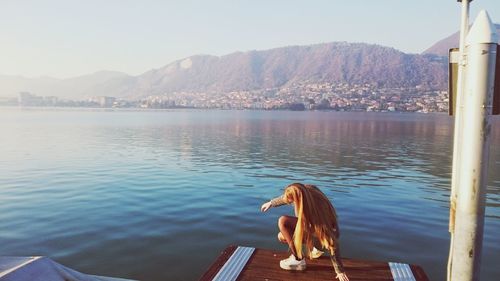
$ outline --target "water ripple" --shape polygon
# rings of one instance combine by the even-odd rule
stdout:
[[[148,280],[196,280],[225,246],[236,244],[285,250],[275,241],[277,216],[294,213],[292,207],[281,207],[262,214],[258,208],[266,200],[278,195],[289,182],[300,181],[317,184],[335,204],[341,223],[343,253],[348,257],[410,262],[422,265],[433,280],[444,280],[448,242],[448,203],[450,190],[452,122],[446,115],[320,113],[201,111],[110,112],[94,111],[0,111],[0,126],[3,135],[0,139],[0,252],[7,255],[48,255],[83,272]],[[489,171],[482,278],[493,281],[500,273],[496,263],[500,257],[500,176],[497,172],[500,165],[500,121],[494,119]]]

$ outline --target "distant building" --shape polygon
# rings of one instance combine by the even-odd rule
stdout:
[[[43,105],[43,97],[40,97],[30,93],[31,92],[20,92],[18,96],[18,105],[23,106],[39,106]]]
[[[45,96],[47,97],[43,97],[43,102],[45,106],[57,106],[58,102],[58,97],[52,96]]]
[[[116,100],[117,99],[113,97],[103,96],[96,96],[98,97],[93,97],[88,100],[89,103],[92,103],[101,107],[107,107],[105,108],[112,107],[114,103]]]
[[[112,107],[116,99],[114,97],[102,96],[103,97],[99,97],[99,103],[101,107]]]

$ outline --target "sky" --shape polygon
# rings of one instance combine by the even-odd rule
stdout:
[[[239,51],[262,50],[293,45],[304,45],[340,41],[369,43],[392,47],[407,53],[420,53],[438,41],[459,30],[461,4],[453,0],[381,0],[377,1],[365,0],[296,0],[180,0],[176,1],[156,0],[0,0],[0,74],[30,77],[43,77],[68,78],[104,70],[120,71],[132,75],[138,75],[154,68],[159,68],[176,60],[198,54],[223,55]],[[482,8],[487,10],[493,22],[500,23],[500,0],[474,0],[471,4],[471,22]]]

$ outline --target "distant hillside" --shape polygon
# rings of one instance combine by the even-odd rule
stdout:
[[[376,84],[382,87],[403,87],[421,85],[433,88],[445,89],[447,76],[446,60],[433,55],[422,55],[406,54],[392,48],[358,43],[328,43],[308,46],[293,46],[261,51],[239,52],[220,57],[201,55],[179,60],[159,69],[153,70],[136,77],[132,87],[125,90],[119,96],[138,97],[151,94],[155,95],[179,91],[200,92],[226,92],[240,90],[248,90],[280,87],[303,81],[320,82],[326,81],[331,82],[364,83]]]
[[[375,84],[381,87],[413,87],[418,85],[438,89],[446,89],[447,69],[446,60],[435,55],[424,55],[406,54],[392,48],[369,44],[337,42],[305,46],[293,46],[261,51],[238,52],[219,57],[206,55],[198,55],[176,61],[161,68],[152,70],[138,76],[129,76],[121,73],[109,72],[101,72],[73,79],[43,81],[34,79],[18,81],[6,92],[3,81],[4,77],[0,77],[0,94],[7,92],[29,91],[39,95],[48,95],[66,96],[72,98],[97,95],[103,95],[134,99],[150,95],[158,95],[175,92],[210,92],[214,93],[282,87],[298,82],[335,82],[365,84],[363,83]]]
[[[0,75],[0,96],[15,96],[22,91],[26,91],[41,96],[54,96],[78,99],[92,94],[98,89],[100,90],[105,87],[103,83],[109,84],[116,80],[125,79],[129,77],[127,74],[114,71],[100,71],[92,74],[66,79],[57,79],[48,77],[34,78],[27,78],[20,76]]]
[[[459,46],[460,32],[457,32],[439,41],[429,48],[422,53],[425,54],[432,54],[442,56],[448,56],[448,53],[449,49],[454,48],[458,48]],[[497,29],[497,33],[500,34],[500,24],[495,24],[495,25]]]

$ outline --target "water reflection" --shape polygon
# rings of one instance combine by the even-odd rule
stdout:
[[[397,169],[409,169],[442,178],[449,178],[451,169],[452,147],[452,119],[442,115],[433,116],[393,115],[375,116],[376,120],[371,120],[374,116],[370,115],[354,120],[348,119],[353,115],[344,116],[319,113],[315,116],[300,116],[301,113],[283,113],[288,115],[299,114],[285,118],[251,118],[254,113],[247,113],[244,117],[218,122],[199,120],[196,124],[186,123],[165,127],[150,128],[141,132],[137,139],[139,145],[163,150],[152,152],[156,155],[162,151],[169,151],[178,156],[179,163],[195,171],[197,166],[200,172],[207,166],[213,166],[252,170],[248,172],[257,177],[277,176],[273,173],[266,173],[266,169],[286,170],[289,174],[306,171],[308,175],[320,178],[325,177],[342,180],[348,170],[355,175],[369,171],[383,171]],[[498,163],[491,163],[491,184],[493,193],[498,192],[493,172]],[[435,187],[447,189],[449,184],[447,179]],[[497,159],[498,151],[492,146],[492,159]],[[382,177],[392,177],[398,175],[381,173]],[[334,172],[342,169],[342,176]],[[128,132],[118,131],[124,134]]]
[[[9,110],[0,112],[1,149],[0,170],[0,252],[12,255],[46,254],[83,271],[99,274],[128,277],[146,280],[196,280],[220,251],[230,243],[272,248],[281,247],[274,241],[276,216],[292,210],[284,208],[262,215],[258,209],[262,201],[278,194],[283,186],[292,181],[303,181],[318,184],[334,202],[341,217],[344,251],[350,257],[411,262],[423,265],[433,280],[443,280],[448,246],[447,219],[452,150],[452,119],[446,115],[291,112],[200,111],[112,112],[66,111],[50,112]],[[484,280],[494,280],[500,273],[495,265],[499,258],[500,202],[500,122],[496,117],[493,127],[490,159],[482,275]]]

